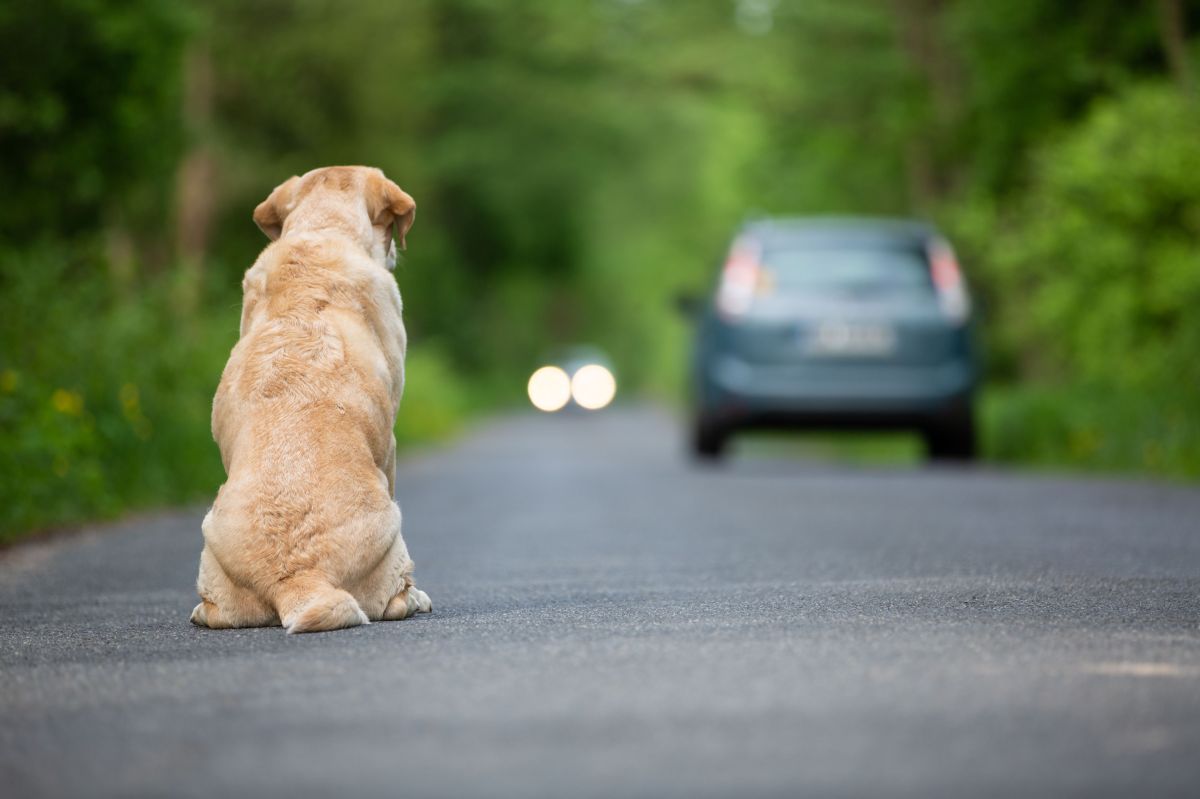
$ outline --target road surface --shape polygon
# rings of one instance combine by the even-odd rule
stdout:
[[[583,418],[518,415],[485,424],[448,448],[416,454],[400,466],[398,488],[419,583],[434,599],[434,614],[337,633],[288,637],[281,630],[209,631],[189,626],[203,509],[150,516],[0,552],[0,785],[4,796],[768,797],[773,796],[1197,796],[1200,779],[1200,489],[1145,482],[919,468],[869,468],[749,455],[716,470],[688,465],[673,422],[658,411],[634,408]]]

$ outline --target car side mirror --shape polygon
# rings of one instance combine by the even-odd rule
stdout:
[[[701,312],[703,308],[703,304],[699,296],[691,292],[681,291],[674,296],[674,304],[678,313],[689,319],[697,317]]]

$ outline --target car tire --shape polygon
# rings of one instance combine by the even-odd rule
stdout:
[[[692,435],[692,454],[698,459],[708,461],[717,461],[724,457],[731,433],[729,429],[710,420],[700,418],[694,424]]]
[[[923,432],[928,457],[932,460],[966,462],[974,461],[977,456],[977,436],[972,403],[968,399],[954,407],[926,428]]]

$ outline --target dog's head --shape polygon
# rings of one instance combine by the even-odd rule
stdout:
[[[377,168],[353,166],[320,168],[289,179],[274,189],[268,197],[256,207],[252,219],[271,240],[279,239],[284,233],[335,227],[358,236],[371,254],[392,269],[395,264],[397,239],[401,250],[405,249],[405,237],[415,218],[416,205],[413,199]]]

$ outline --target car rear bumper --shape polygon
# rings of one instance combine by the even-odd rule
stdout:
[[[904,365],[891,363],[837,364],[803,363],[766,365],[749,363],[733,356],[716,357],[702,379],[701,410],[706,417],[744,424],[867,427],[907,426],[921,423],[967,401],[975,387],[976,373],[971,361],[962,358],[931,365]]]

